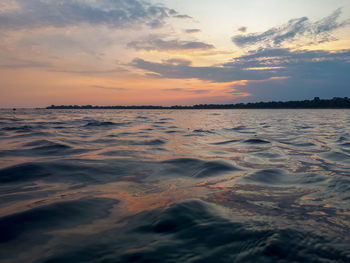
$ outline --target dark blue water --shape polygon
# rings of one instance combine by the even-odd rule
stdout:
[[[0,110],[0,262],[311,262],[350,262],[350,110],[177,110],[50,110]]]

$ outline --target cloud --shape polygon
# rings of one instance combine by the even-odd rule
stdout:
[[[237,29],[237,30],[242,33],[246,33],[247,31],[247,27],[244,26]]]
[[[211,91],[208,89],[192,89],[176,88],[170,88],[172,89],[167,89],[164,91],[175,92],[184,92],[198,94],[203,94],[208,93]]]
[[[160,63],[146,61],[142,59],[137,58],[132,61],[131,65],[137,68],[156,74],[160,77],[166,78],[183,79],[196,79],[212,81],[217,82],[228,82],[245,79],[253,79],[257,80],[264,79],[268,73],[264,71],[265,72],[256,72],[245,70],[237,66],[229,65],[222,67],[223,66],[201,67],[195,67],[188,64],[182,64]]]
[[[289,43],[317,44],[334,40],[335,38],[331,36],[331,32],[337,29],[348,25],[350,21],[348,20],[341,22],[337,22],[341,14],[341,9],[339,8],[327,17],[315,22],[310,21],[307,17],[305,17],[289,20],[286,24],[276,27],[274,27],[262,33],[240,34],[232,37],[232,41],[239,47],[252,46],[265,47],[280,47],[284,44]]]
[[[202,67],[196,67],[189,64],[178,64],[149,62],[141,59],[134,59],[132,65],[137,68],[142,69],[152,74],[156,74],[158,78],[191,79],[196,79],[214,82],[225,82],[242,81],[234,86],[236,91],[237,86],[240,92],[248,92],[255,95],[257,98],[272,99],[287,99],[291,98],[295,99],[318,96],[330,97],[337,96],[348,96],[350,79],[350,50],[344,50],[336,52],[322,51],[309,51],[305,50],[299,51],[294,51],[284,48],[278,48],[276,49],[262,49],[237,58],[227,63],[216,66]]]
[[[199,29],[186,29],[185,32],[190,34],[194,33],[198,33],[202,31]]]
[[[97,1],[83,0],[62,0],[58,1],[36,0],[18,0],[15,2],[12,0],[1,0],[6,2],[1,4],[0,21],[0,28],[5,29],[36,28],[46,27],[50,26],[55,27],[65,27],[83,24],[94,25],[104,25],[113,28],[126,28],[138,24],[146,25],[154,28],[162,26],[167,18],[175,17],[178,18],[187,18],[186,15],[179,14],[174,10],[163,6],[155,5],[143,0],[101,0]]]
[[[178,15],[173,16],[176,18],[185,19],[192,19],[192,17],[191,16],[178,14]]]
[[[164,40],[160,38],[161,37],[154,35],[150,35],[147,39],[139,41],[135,41],[129,42],[127,46],[134,49],[139,50],[145,50],[149,51],[154,50],[162,51],[177,50],[207,50],[212,49],[215,47],[213,45],[202,42],[194,41],[184,41],[175,39],[173,40]]]

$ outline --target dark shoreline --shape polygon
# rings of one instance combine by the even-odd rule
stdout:
[[[293,101],[286,101],[284,102],[280,101],[264,102],[248,103],[228,104],[202,104],[190,106],[181,106],[177,105],[173,106],[153,106],[149,105],[141,106],[104,106],[82,105],[83,106],[75,105],[51,105],[45,109],[350,109],[350,100],[348,97],[340,98],[336,97],[331,99],[320,99],[316,96],[313,100]]]

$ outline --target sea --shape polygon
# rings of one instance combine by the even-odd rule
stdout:
[[[0,263],[33,262],[97,262],[101,263],[136,262],[214,262],[350,262],[350,110],[101,110],[80,110],[13,109],[0,111]]]

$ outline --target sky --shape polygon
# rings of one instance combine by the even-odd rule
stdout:
[[[279,101],[311,99],[315,97],[326,98],[350,96],[350,0],[342,0],[162,0],[0,0],[0,108],[13,107],[42,107],[53,105],[187,105],[213,103],[232,103],[266,101]]]

